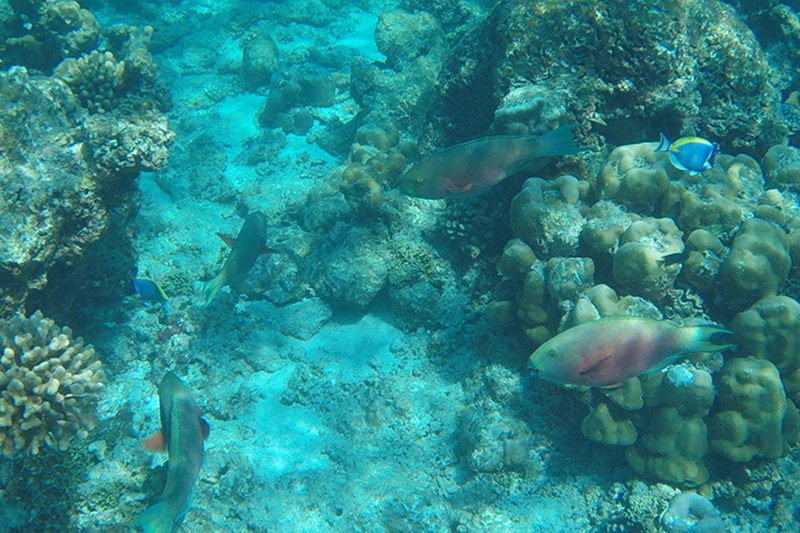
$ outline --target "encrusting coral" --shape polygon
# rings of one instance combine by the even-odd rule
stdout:
[[[43,445],[63,450],[67,448],[72,437],[85,438],[93,427],[93,413],[98,394],[103,390],[104,373],[91,345],[86,346],[81,338],[73,339],[70,328],[60,327],[37,311],[29,319],[18,314],[7,320],[0,320],[0,336],[3,351],[0,360],[0,449],[7,458],[22,453],[36,455]]]
[[[774,459],[783,455],[786,446],[785,437],[796,431],[796,409],[787,400],[778,370],[771,362],[750,356],[745,358],[735,358],[725,363],[718,381],[719,397],[710,421],[710,443],[713,450],[736,462],[747,462],[757,455]]]

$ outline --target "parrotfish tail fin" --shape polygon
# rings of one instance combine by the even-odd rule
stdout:
[[[670,144],[670,143],[667,137],[662,133],[660,133],[660,140],[658,145],[654,151],[657,152],[665,152],[669,150]]]
[[[206,284],[203,289],[204,298],[204,306],[208,306],[222,287],[225,285],[225,278],[222,273],[220,273],[209,281]]]
[[[160,502],[145,510],[134,523],[130,532],[141,533],[171,533],[173,530],[173,521],[167,509],[165,509],[164,502]]]
[[[680,328],[687,336],[688,351],[697,352],[711,352],[728,350],[737,346],[731,342],[733,333],[732,331],[722,327],[714,325],[704,325]]]
[[[533,139],[533,156],[531,159],[542,157],[547,157],[569,155],[576,154],[586,149],[575,145],[572,133],[578,126],[577,124],[569,124],[555,129]]]

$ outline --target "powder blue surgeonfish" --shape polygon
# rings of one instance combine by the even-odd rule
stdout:
[[[135,292],[140,296],[145,307],[148,307],[153,304],[158,304],[160,303],[165,311],[169,312],[169,307],[167,302],[168,296],[158,284],[153,280],[146,278],[135,278],[132,282]]]
[[[691,176],[712,168],[712,160],[716,150],[716,145],[703,138],[697,137],[683,137],[671,143],[662,132],[658,147],[654,150],[657,152],[668,152],[670,161],[675,167],[681,170],[689,171]]]

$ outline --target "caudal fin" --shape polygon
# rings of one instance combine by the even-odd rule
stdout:
[[[710,352],[727,350],[736,347],[731,338],[733,332],[725,328],[714,325],[704,325],[702,326],[692,326],[680,328],[682,332],[686,334],[688,341],[687,351],[698,352]]]
[[[171,533],[173,530],[173,522],[172,518],[164,507],[164,502],[160,502],[145,510],[134,523],[131,529],[132,532],[141,533]]]
[[[203,289],[204,297],[204,306],[209,305],[219,291],[226,283],[226,275],[225,277],[222,272],[216,276],[206,283]]]
[[[570,155],[586,150],[576,145],[571,133],[579,126],[576,124],[569,124],[550,131],[534,139],[534,146],[535,153],[534,158]]]

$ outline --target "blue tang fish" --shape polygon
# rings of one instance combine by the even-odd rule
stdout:
[[[663,133],[661,133],[659,145],[654,152],[668,152],[670,161],[678,169],[690,172],[690,175],[695,175],[701,172],[712,168],[712,159],[716,150],[717,146],[704,138],[696,137],[682,137],[671,144]]]
[[[133,280],[133,287],[135,291],[141,298],[145,306],[148,307],[153,304],[161,304],[165,311],[169,312],[169,307],[167,301],[168,297],[161,287],[153,280],[145,278],[137,278]]]

